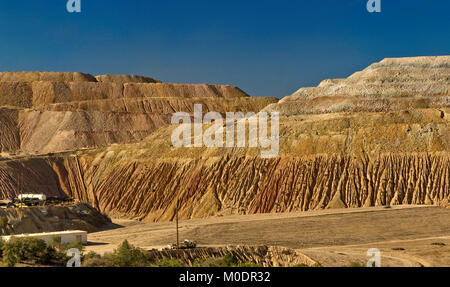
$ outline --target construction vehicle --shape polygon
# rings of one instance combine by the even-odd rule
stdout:
[[[6,200],[0,200],[0,208],[9,208],[14,207],[14,205],[13,200],[8,199]]]
[[[166,249],[169,250],[175,250],[179,249],[181,250],[190,249],[194,249],[197,247],[197,243],[195,241],[185,240],[181,242],[180,241],[180,245],[178,249],[177,247],[177,243],[173,243],[168,245]]]
[[[20,194],[17,198],[13,199],[4,199],[0,200],[0,208],[18,208],[38,206],[53,205],[68,205],[73,203],[74,199],[67,197],[47,197],[43,194]]]
[[[47,197],[46,202],[47,205],[53,205],[68,204],[73,203],[74,199],[73,198],[65,197]]]
[[[20,194],[14,202],[14,203],[18,205],[35,206],[43,205],[46,203],[47,197],[43,194]]]

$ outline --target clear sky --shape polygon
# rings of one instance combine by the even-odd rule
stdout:
[[[0,0],[0,71],[40,70],[45,71],[77,71],[95,74],[139,74],[156,78],[165,82],[229,84],[238,86],[253,96],[265,96],[284,97],[301,87],[316,85],[325,78],[347,77],[352,73],[386,57],[433,55],[450,55],[450,0],[381,0],[383,12],[371,14],[366,11],[367,0],[190,0],[82,0],[82,13],[70,15],[66,10],[66,0]]]

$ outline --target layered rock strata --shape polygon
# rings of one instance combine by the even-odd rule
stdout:
[[[32,92],[22,99],[9,100],[17,104],[0,109],[2,139],[0,145],[3,150],[35,150],[52,154],[33,156],[18,154],[4,158],[0,163],[0,193],[5,196],[16,193],[21,171],[25,171],[25,188],[49,194],[65,194],[90,203],[99,210],[115,217],[123,217],[149,221],[166,221],[174,219],[176,202],[180,202],[180,217],[184,219],[221,215],[300,211],[328,208],[344,208],[404,204],[424,204],[449,206],[450,192],[450,147],[449,114],[450,56],[384,59],[345,79],[327,80],[315,88],[304,88],[277,103],[270,99],[251,98],[235,87],[201,85],[193,86],[152,83],[83,82],[79,85],[100,85],[96,92],[75,92],[72,86],[64,84],[67,94],[61,92],[36,94]],[[275,111],[280,113],[280,153],[275,159],[261,159],[259,148],[172,148],[171,134],[175,127],[167,124],[171,114],[176,111],[192,112],[193,103],[203,103],[204,110],[227,111]]]

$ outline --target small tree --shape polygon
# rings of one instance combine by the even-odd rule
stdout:
[[[3,262],[6,267],[14,267],[15,265],[19,260],[17,256],[14,251],[10,248],[6,247],[9,244],[5,244],[5,247],[3,250]]]
[[[49,243],[50,246],[55,248],[59,250],[61,249],[62,245],[62,240],[60,236],[52,236]]]
[[[144,267],[148,265],[148,261],[146,256],[144,252],[140,249],[133,246],[126,240],[113,252],[113,260],[114,264],[120,267]]]
[[[223,267],[233,267],[233,266],[238,264],[239,262],[237,258],[231,253],[228,253],[223,259]]]
[[[23,261],[29,261],[33,263],[38,263],[45,264],[50,262],[56,255],[56,250],[46,244],[44,240],[39,239],[30,237],[18,238],[12,237],[8,242],[4,243],[2,248],[3,254],[3,260],[6,265],[12,267],[17,263]]]
[[[3,257],[3,246],[5,245],[5,241],[1,238],[0,239],[0,257]]]
[[[81,253],[84,249],[84,247],[82,242],[80,241],[75,241],[68,243],[64,244],[63,249],[63,251],[68,251],[70,249],[78,249]]]
[[[102,256],[92,251],[87,254],[83,256],[83,266],[88,267],[114,267],[113,257],[111,253],[106,253]]]
[[[186,267],[180,260],[172,258],[173,259],[164,259],[160,260],[153,264],[152,265],[156,267]]]

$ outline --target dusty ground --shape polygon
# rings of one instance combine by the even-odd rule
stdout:
[[[280,246],[298,249],[315,260],[326,266],[344,266],[354,263],[367,263],[366,251],[371,248],[379,248],[382,253],[382,265],[387,266],[450,266],[450,209],[435,207],[413,206],[403,206],[387,209],[382,207],[354,209],[332,210],[282,214],[267,214],[208,218],[210,219],[182,221],[180,225],[180,237],[197,241],[202,246],[247,245],[257,245]],[[159,248],[175,240],[175,223],[159,223],[149,224],[130,221],[120,220],[113,222],[123,227],[90,234],[88,239],[92,244],[86,248],[101,253],[112,250],[125,239],[142,248]]]

